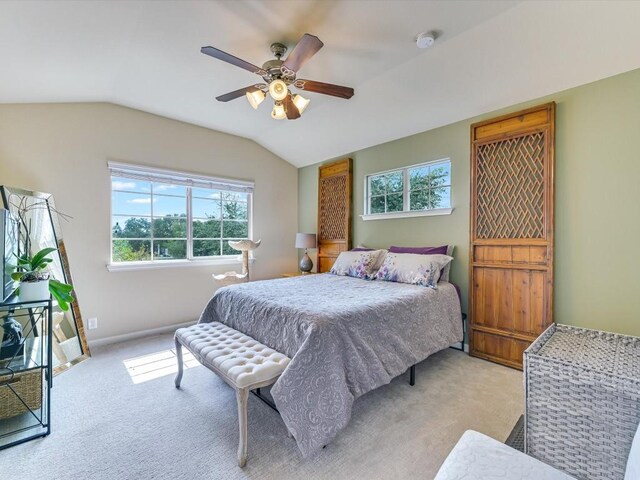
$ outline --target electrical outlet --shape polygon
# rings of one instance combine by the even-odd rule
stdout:
[[[88,319],[88,329],[90,330],[97,329],[98,327],[98,321],[97,317],[93,317]]]

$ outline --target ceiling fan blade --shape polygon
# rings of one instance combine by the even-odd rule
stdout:
[[[324,44],[318,37],[305,33],[293,50],[282,65],[281,69],[286,76],[288,72],[296,72],[314,55],[322,48]]]
[[[283,106],[285,110],[286,115],[289,120],[300,118],[301,114],[300,114],[299,110],[293,102],[291,95],[287,95],[283,101]]]
[[[230,92],[226,94],[216,97],[216,100],[223,102],[227,102],[245,95],[247,92],[251,92],[255,91],[260,90],[259,86],[266,85],[262,84],[254,85]]]
[[[350,99],[354,94],[354,88],[309,80],[299,79],[294,82],[295,87],[299,88],[306,91],[324,94],[346,99]]]
[[[256,74],[263,76],[267,74],[265,70],[239,58],[232,55],[210,46],[200,48],[202,53],[244,69]]]

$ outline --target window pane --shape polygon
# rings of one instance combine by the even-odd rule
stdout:
[[[391,194],[387,195],[387,212],[395,212],[403,210],[403,193],[398,193],[396,194]]]
[[[214,218],[221,219],[221,208],[220,201],[192,198],[192,214],[194,218]]]
[[[193,240],[193,253],[194,257],[217,256],[221,254],[221,240]]]
[[[247,194],[236,192],[221,192],[221,196],[224,201],[247,201]]]
[[[223,204],[223,219],[247,220],[247,204],[243,202],[237,202],[239,201],[231,202],[225,201]]]
[[[193,219],[193,238],[221,238],[221,220],[209,219],[206,220],[202,219]]]
[[[447,185],[451,185],[451,172],[450,161],[445,163],[437,164],[430,166],[430,171],[431,187],[437,187]]]
[[[156,218],[153,219],[153,234],[154,238],[187,238],[187,222],[186,218],[173,217],[167,216],[168,217]]]
[[[230,247],[228,243],[229,240],[239,240],[237,239],[224,239],[222,242],[223,251],[222,255],[241,255],[241,252]]]
[[[112,255],[114,263],[115,262],[142,261],[151,260],[151,242],[144,240],[114,240],[112,247]]]
[[[153,183],[153,191],[154,195],[157,194],[174,195],[184,197],[186,196],[186,187],[184,186],[162,183]]]
[[[186,259],[186,240],[160,240],[153,242],[153,254],[154,260]]]
[[[192,188],[192,198],[217,199],[221,199],[221,192],[216,190],[199,188]]]
[[[153,217],[176,216],[182,216],[186,218],[186,197],[175,197],[159,195],[153,195]]]
[[[370,195],[381,195],[385,193],[385,184],[383,176],[375,176],[370,178]]]
[[[131,192],[135,192],[146,193],[150,192],[150,182],[142,181],[119,177],[111,177],[112,185],[112,190],[121,190]]]
[[[401,170],[397,172],[391,173],[386,175],[387,189],[387,193],[394,192],[403,192],[403,174]]]
[[[450,193],[451,187],[441,187],[437,188],[431,189],[430,196],[431,208],[449,208],[451,204]]]
[[[425,190],[412,191],[410,194],[410,210],[424,210],[430,208],[429,197],[429,191],[425,189]]]
[[[422,167],[413,168],[409,170],[410,182],[410,189],[413,190],[424,189],[429,187],[429,166],[424,166]]]
[[[370,212],[371,214],[380,213],[384,213],[385,211],[385,197],[383,196],[379,196],[375,197],[371,197],[370,202]]]
[[[149,238],[151,235],[151,222],[149,218],[122,217],[114,216],[112,219],[112,230],[113,238]]]
[[[112,192],[112,213],[117,214],[121,214],[135,216],[151,216],[151,194],[138,194],[132,193]]]
[[[224,221],[222,228],[223,232],[223,236],[229,238],[229,237],[238,238],[247,238],[248,234],[248,223],[239,221]]]

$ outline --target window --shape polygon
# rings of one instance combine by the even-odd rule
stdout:
[[[221,259],[238,256],[239,252],[229,247],[228,240],[235,240],[249,237],[251,232],[251,206],[253,183],[192,175],[164,170],[138,167],[110,162],[112,193],[111,236],[111,264],[137,263],[156,264]]]
[[[449,158],[432,162],[410,166],[400,169],[368,175],[365,180],[365,186],[366,196],[364,220],[410,216],[445,214],[451,213],[451,166]]]

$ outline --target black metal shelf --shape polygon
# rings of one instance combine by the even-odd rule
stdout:
[[[53,303],[51,299],[36,301],[24,301],[15,296],[0,304],[0,319],[10,314],[21,323],[24,337],[12,355],[0,359],[0,450],[37,438],[49,435],[51,431],[50,417],[51,407],[51,392],[53,376],[52,333],[52,317]],[[40,375],[35,374],[40,371]]]

